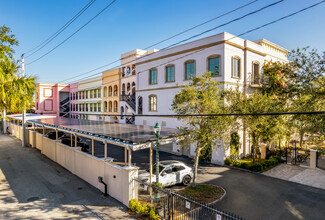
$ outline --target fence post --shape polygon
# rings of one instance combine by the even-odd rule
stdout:
[[[296,166],[297,154],[296,142],[295,140],[294,149],[294,154],[295,160],[295,164]]]
[[[318,155],[319,153],[317,149],[316,154],[316,167],[318,167]]]
[[[175,195],[171,194],[172,198],[172,220],[174,219],[174,196]]]
[[[171,212],[170,214],[171,208],[170,209],[171,205],[170,203],[171,193],[170,195],[169,193],[167,202],[168,204],[167,203],[168,210],[167,208],[168,218],[170,220],[171,218]]]

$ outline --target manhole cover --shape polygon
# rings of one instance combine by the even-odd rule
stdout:
[[[26,200],[30,202],[31,202],[35,201],[39,199],[39,197],[31,197]]]

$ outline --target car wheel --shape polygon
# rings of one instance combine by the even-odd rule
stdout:
[[[187,186],[188,185],[191,183],[191,176],[189,175],[185,175],[187,176],[184,176],[182,181],[183,185]]]

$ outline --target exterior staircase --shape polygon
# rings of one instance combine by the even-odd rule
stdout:
[[[123,92],[121,96],[120,101],[124,101],[130,108],[131,112],[132,110],[132,115],[125,115],[125,123],[128,124],[134,124],[135,122],[135,117],[134,115],[136,111],[136,98],[135,94],[129,95],[128,95]]]
[[[60,104],[60,117],[64,117],[69,118],[70,107],[69,102],[70,104],[70,99],[68,96],[67,98],[61,101]]]

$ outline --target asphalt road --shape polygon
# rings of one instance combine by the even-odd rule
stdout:
[[[126,211],[126,207],[116,200],[110,197],[104,197],[100,191],[71,173],[59,165],[55,163],[43,155],[37,150],[32,148],[23,148],[20,141],[7,135],[0,135],[0,219],[131,219]]]
[[[226,197],[215,205],[216,208],[239,215],[247,219],[325,219],[325,190],[315,188],[266,176],[264,175],[236,169],[214,165],[202,162],[199,166],[199,171],[198,182],[201,183],[217,185],[223,187],[227,193]],[[143,150],[132,152],[132,162],[141,169],[147,169],[149,166],[149,149]],[[114,158],[114,161],[124,162],[124,149],[120,147],[108,145],[108,156]],[[191,167],[193,164],[192,159],[184,156],[179,156],[164,152],[160,152],[160,160],[177,160],[182,161]],[[99,156],[104,155],[104,145],[96,142],[95,153]],[[155,163],[155,151],[153,151],[153,159]]]

